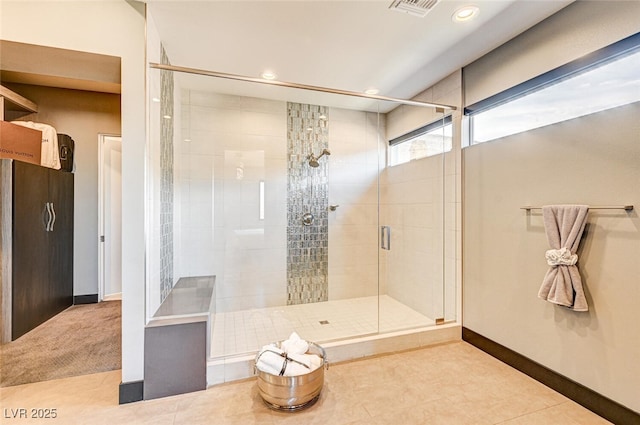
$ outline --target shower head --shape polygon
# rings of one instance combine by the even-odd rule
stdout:
[[[316,157],[312,152],[308,157],[309,165],[314,168],[316,168],[320,165],[318,160],[323,156],[326,155],[331,155],[330,151],[327,148],[323,149],[320,155]]]

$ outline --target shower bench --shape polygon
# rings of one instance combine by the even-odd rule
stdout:
[[[206,361],[210,344],[213,310],[215,306],[215,276],[180,278],[151,319],[145,328],[144,355],[144,372],[143,399],[152,399],[206,389]]]

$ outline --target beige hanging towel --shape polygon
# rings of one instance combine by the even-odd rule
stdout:
[[[547,239],[551,249],[546,252],[545,256],[550,267],[545,276],[537,297],[552,303],[567,307],[575,311],[588,311],[588,306],[585,296],[579,271],[576,265],[578,258],[576,253],[585,227],[589,207],[585,205],[551,205],[542,207],[543,218]]]

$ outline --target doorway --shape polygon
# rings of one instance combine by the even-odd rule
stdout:
[[[121,136],[117,135],[99,134],[99,171],[99,233],[98,237],[99,243],[99,301],[105,301],[121,299],[122,287],[121,274],[122,266],[121,246],[122,234],[121,229],[122,183],[121,179],[122,157],[122,145]]]

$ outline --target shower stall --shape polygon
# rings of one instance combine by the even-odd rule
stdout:
[[[151,318],[177,283],[195,278],[213,281],[208,361],[217,362],[254,355],[265,344],[287,338],[293,330],[305,339],[321,344],[348,344],[352,341],[427,329],[456,322],[456,220],[455,158],[451,146],[450,110],[416,102],[357,96],[335,92],[223,78],[207,72],[194,73],[152,63],[149,68],[149,133],[147,174],[148,216],[147,320]],[[389,166],[390,140],[428,124],[435,129],[405,152],[408,162]],[[420,159],[410,160],[427,142],[430,154]],[[159,51],[156,62],[168,64],[166,53]]]

